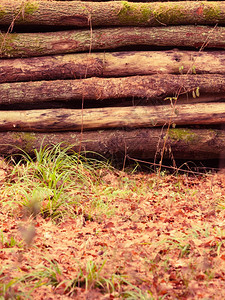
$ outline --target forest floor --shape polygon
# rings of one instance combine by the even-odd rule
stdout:
[[[2,160],[0,164],[0,286],[0,299],[174,299],[225,299],[225,174],[181,175],[174,175],[150,173],[130,173],[102,167],[95,171],[82,164],[82,175],[75,177],[75,172],[63,177],[66,173],[59,159],[56,164],[40,158],[39,163],[31,161],[19,163],[13,165]]]

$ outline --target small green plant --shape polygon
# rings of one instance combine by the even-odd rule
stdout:
[[[57,287],[60,283],[60,276],[62,276],[62,272],[58,265],[58,263],[54,260],[50,260],[45,258],[45,261],[50,265],[48,266],[41,264],[38,266],[38,270],[32,271],[20,278],[20,281],[22,281],[26,283],[33,283],[33,288],[36,288],[43,285],[43,284],[48,285],[52,285],[50,286]]]
[[[72,286],[83,287],[87,290],[91,289],[95,287],[98,287],[104,290],[106,289],[109,293],[112,289],[114,289],[113,285],[107,279],[100,275],[103,269],[106,262],[105,260],[104,262],[100,264],[96,264],[96,263],[92,261],[88,261],[84,270],[83,271],[81,267],[79,272],[77,278],[73,281]]]
[[[0,285],[0,300],[9,299],[29,299],[27,298],[23,298],[24,294],[18,291],[16,285],[17,281],[18,280],[12,279],[7,282],[1,282]]]
[[[12,248],[17,247],[21,248],[22,247],[22,243],[16,240],[14,236],[11,235],[10,237],[6,238],[5,239],[4,234],[1,230],[0,237],[0,242],[3,248]]]
[[[196,74],[196,66],[194,64],[192,67],[192,73],[195,74]]]
[[[190,253],[191,246],[188,242],[186,245],[182,245],[180,246],[181,250],[180,255],[181,259],[183,257],[187,257]]]
[[[119,297],[119,299],[135,299],[152,300],[153,298],[151,292],[149,291],[144,292],[128,281],[125,276],[113,274],[106,276],[102,274],[106,261],[104,261],[101,263],[96,263],[92,260],[87,262],[85,267],[80,269],[77,275],[76,279],[67,281],[60,282],[62,283],[57,287],[64,286],[64,290],[66,295],[72,296],[75,292],[75,288],[82,288],[86,290],[86,291],[98,288],[101,292],[113,295],[116,297]]]
[[[198,87],[194,90],[192,90],[192,94],[193,98],[201,97],[200,96],[199,87]]]
[[[176,103],[178,99],[178,97],[168,97],[164,98],[164,101],[169,100],[172,106],[174,105],[174,101]]]
[[[108,278],[104,277],[101,273],[103,269],[106,262],[106,261],[101,262],[103,263],[98,264],[92,261],[88,261],[85,268],[83,268],[79,267],[79,271],[76,278],[72,280],[66,280],[61,282],[58,286],[58,288],[63,285],[65,294],[70,295],[68,296],[73,296],[76,287],[77,288],[83,288],[87,291],[96,288],[100,289],[102,292],[109,293],[114,293],[116,288],[115,287],[114,277]]]
[[[129,287],[131,289],[125,289],[121,294],[122,297],[126,299],[133,300],[131,299],[137,300],[135,299],[146,300],[153,300],[154,298],[150,290],[146,291],[143,291],[139,288],[130,283],[130,282],[123,277],[120,278],[122,285],[122,283]],[[161,299],[163,298],[158,298]]]
[[[65,214],[75,215],[77,207],[82,203],[82,197],[87,198],[90,194],[94,195],[96,186],[100,183],[101,178],[98,170],[111,168],[107,162],[98,160],[93,158],[88,158],[72,150],[72,146],[68,147],[63,147],[62,143],[54,146],[41,148],[39,151],[34,150],[35,156],[34,158],[24,152],[19,157],[19,162],[17,157],[13,160],[17,162],[9,178],[8,186],[5,190],[7,201],[2,205],[9,205],[15,206],[15,203],[25,208],[27,214],[35,218],[39,213],[45,218],[49,217],[55,220],[61,220]],[[10,205],[9,194],[13,195],[13,200]]]
[[[183,72],[184,68],[185,67],[181,66],[179,68],[179,72],[182,76]]]
[[[23,280],[24,279],[16,278],[8,279],[7,276],[4,276],[3,273],[5,269],[6,268],[1,268],[0,271],[0,300],[3,300],[8,299],[6,300],[15,299],[31,299],[29,295],[29,292],[23,292],[20,285]]]

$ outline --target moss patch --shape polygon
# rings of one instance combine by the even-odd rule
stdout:
[[[184,19],[185,15],[183,10],[180,7],[180,5],[174,5],[174,3],[173,2],[170,8],[170,4],[167,2],[166,4],[162,4],[159,8],[153,11],[154,18],[159,22],[163,24],[178,24],[181,19]]]
[[[176,5],[172,3],[167,2],[160,5],[157,5],[154,10],[154,5],[150,6],[149,3],[142,3],[144,4],[136,3],[132,3],[125,1],[121,1],[122,7],[119,12],[118,15],[119,20],[124,24],[131,25],[135,24],[142,25],[149,25],[153,26],[161,24],[179,24],[180,19],[185,19],[185,11],[182,5]]]
[[[25,5],[23,3],[22,8],[23,9],[25,14],[32,14],[38,10],[39,6],[40,5],[36,2],[32,2],[34,1],[30,2],[26,2]]]
[[[184,141],[185,143],[189,143],[191,144],[196,143],[197,139],[198,141],[198,136],[190,130],[188,129],[182,129],[176,128],[178,129],[173,129],[169,130],[169,138],[173,140],[174,141]]]
[[[118,15],[119,20],[125,24],[129,25],[130,24],[141,24],[139,25],[145,24],[149,21],[152,16],[152,10],[145,5],[146,4],[140,5],[135,3],[131,3],[126,1],[122,1],[122,7],[119,12]]]
[[[151,9],[147,8],[145,5],[141,5],[143,6],[140,6],[141,17],[141,21],[145,23],[149,21],[150,19],[151,17],[152,19],[152,14],[153,14]]]
[[[17,34],[11,33],[9,34],[5,34],[0,36],[0,41],[1,49],[0,56],[2,55],[10,57],[13,56],[14,51],[12,44],[13,46]]]
[[[0,19],[6,15],[6,9],[5,11],[1,5],[0,6]]]
[[[19,34],[15,33],[11,33],[9,34],[0,36],[0,45],[2,45],[1,49],[0,56],[5,57],[28,57],[34,55],[34,54],[38,56],[39,55],[43,53],[44,49],[44,48],[40,46],[43,45],[42,40],[41,42],[41,37],[37,35],[34,40],[32,34],[31,35],[31,40],[28,47],[28,44],[29,36],[24,38]]]
[[[16,132],[12,135],[14,135],[15,142],[18,141],[18,146],[19,148],[21,143],[21,147],[25,152],[30,153],[34,150],[34,143],[36,139],[35,134],[36,133],[24,132]]]
[[[220,20],[221,9],[220,9],[219,5],[214,4],[214,6],[211,5],[213,4],[208,5],[207,3],[204,3],[203,14],[206,20],[207,21],[211,21],[216,22]]]
[[[20,12],[21,10],[21,13],[18,19],[17,18],[17,22],[21,23],[25,23],[26,19],[27,18],[34,13],[39,9],[39,4],[35,1],[29,1],[25,3],[22,3],[19,9]]]

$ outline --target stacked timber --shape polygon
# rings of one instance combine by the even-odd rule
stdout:
[[[62,142],[72,145],[75,151],[93,151],[108,157],[130,157],[144,159],[152,159],[157,154],[166,158],[203,159],[225,158],[225,101],[225,1],[128,2],[124,1],[92,2],[84,1],[24,0],[1,0],[0,11],[0,92],[0,154],[11,154],[17,152],[19,147],[29,153],[43,146]]]

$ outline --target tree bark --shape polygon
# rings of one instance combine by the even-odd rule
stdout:
[[[166,0],[149,0],[151,1],[147,0],[142,0],[140,1],[128,1],[131,2],[172,2],[172,1]],[[54,0],[57,1],[81,1],[79,0]],[[98,0],[92,0],[94,2],[101,2]],[[53,1],[51,0],[38,0],[41,1]],[[84,1],[88,1],[88,2],[91,0],[83,0]],[[186,0],[178,0],[181,1],[188,1]],[[103,1],[109,1],[107,0],[100,0]],[[188,0],[191,1],[197,1],[195,0]],[[174,1],[179,1],[177,0],[173,0],[174,3]],[[208,0],[210,1],[212,0]]]
[[[88,30],[84,29],[67,31],[34,33],[8,33],[0,35],[0,54],[2,58],[7,57],[22,57],[39,56],[61,54],[108,49],[114,49],[121,47],[140,45],[169,47],[220,48],[225,49],[225,27],[191,26],[171,26],[167,27],[152,27],[154,28],[128,27],[108,28]]]
[[[1,155],[5,155],[18,154],[22,150],[31,155],[36,148],[38,150],[43,147],[62,143],[62,147],[69,145],[75,152],[84,151],[92,151],[100,154],[108,158],[117,157],[121,159],[126,155],[134,158],[145,159],[154,159],[155,155],[160,156],[166,139],[166,146],[163,158],[170,158],[172,153],[175,159],[186,159],[197,160],[221,158],[225,158],[225,130],[189,129],[170,129],[167,137],[166,130],[154,129],[141,129],[128,131],[122,130],[109,130],[93,131],[81,133],[77,132],[49,133],[8,132],[0,132],[0,149]]]
[[[180,51],[175,49],[168,51],[139,51],[104,53],[91,53],[73,54],[53,56],[37,57],[30,58],[4,59],[0,60],[0,83],[9,82],[67,79],[94,77],[118,77],[136,75],[167,74],[225,74],[225,54],[223,51],[211,52]]]
[[[66,109],[53,109],[17,111],[0,111],[0,131],[22,131],[47,132],[56,131],[89,130],[101,129],[122,128],[138,128],[160,126],[167,124],[183,125],[202,124],[208,125],[225,123],[225,102],[220,103],[192,104],[187,105],[183,104],[176,105],[175,107],[168,106],[159,106],[151,107],[147,106],[127,107],[115,107],[91,109],[80,110]]]
[[[132,3],[124,1],[95,2],[69,1],[60,2],[60,1],[32,1],[25,2],[21,0],[1,0],[1,10],[0,25],[10,25],[16,16],[15,24],[31,25],[34,24],[38,25],[75,26],[81,27],[100,26],[152,26],[190,24],[199,24],[206,25],[225,24],[225,5],[224,1],[185,1],[159,3],[155,2],[149,3]]]
[[[0,100],[0,104],[30,103],[41,103],[49,101],[66,101],[71,100],[75,101],[86,100],[96,100],[117,99],[128,98],[163,99],[167,97],[185,94],[191,98],[194,90],[198,89],[201,95],[206,94],[225,94],[225,76],[221,75],[174,75],[170,74],[165,77],[164,75],[140,76],[125,77],[119,78],[91,78],[75,80],[38,81],[28,82],[4,83],[0,85],[1,95]]]

